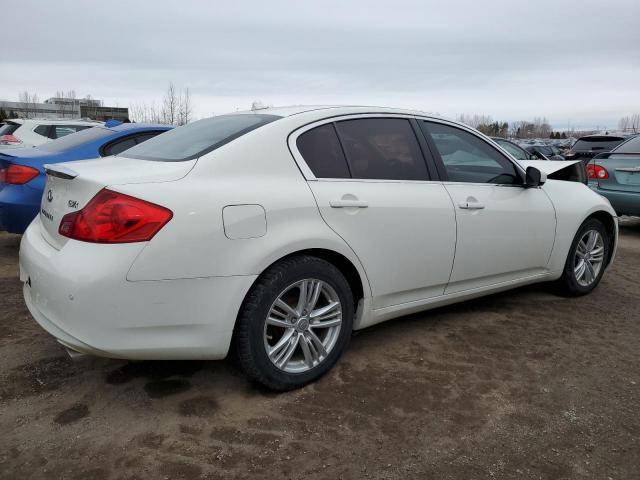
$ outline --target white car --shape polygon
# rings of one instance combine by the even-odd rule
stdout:
[[[566,295],[584,295],[596,287],[613,258],[617,242],[617,218],[609,203],[584,184],[570,180],[573,162],[517,161],[487,137],[464,125],[418,112],[374,107],[300,107],[271,109],[213,117],[172,130],[112,158],[48,166],[41,212],[22,237],[19,269],[26,303],[35,320],[72,352],[124,359],[222,359],[232,347],[247,375],[274,390],[292,389],[314,380],[333,366],[347,345],[352,331],[403,315],[531,283],[553,281]]]
[[[11,119],[3,121],[4,123],[0,128],[0,150],[14,147],[37,146],[72,133],[99,125],[102,125],[102,122],[87,120],[62,120]]]

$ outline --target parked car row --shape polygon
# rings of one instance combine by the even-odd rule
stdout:
[[[549,281],[564,295],[579,296],[594,290],[613,259],[618,239],[615,212],[604,198],[565,173],[581,163],[516,159],[503,141],[497,143],[463,124],[414,111],[366,107],[314,107],[277,108],[218,116],[179,127],[104,159],[48,164],[40,212],[23,235],[20,252],[20,273],[26,305],[37,322],[75,355],[87,354],[126,359],[221,359],[231,350],[248,377],[276,391],[300,387],[329,371],[346,348],[353,331],[400,316],[531,283]],[[4,156],[5,161],[40,174],[44,160]],[[117,134],[118,128],[97,127],[65,137],[91,136],[104,130]],[[109,155],[110,142],[92,147]],[[13,176],[6,167],[4,180]]]
[[[102,125],[102,122],[87,120],[46,120],[24,119],[12,119],[5,120],[0,128],[0,149],[4,150],[9,147],[24,147],[37,146],[79,131],[100,125]]]
[[[76,125],[80,131],[46,143],[42,143],[38,146],[6,149],[0,147],[0,229],[13,233],[22,233],[38,213],[45,183],[45,165],[79,160],[94,159],[118,154],[172,128],[166,125],[141,124],[112,122],[99,126]],[[59,124],[51,124],[46,126],[54,132]]]

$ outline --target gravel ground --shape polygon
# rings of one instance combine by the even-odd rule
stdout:
[[[124,362],[105,359],[70,361],[60,346],[34,323],[24,306],[17,274],[18,236],[0,235],[0,479],[144,479],[300,478],[311,479],[394,478],[449,479],[518,478],[638,479],[640,465],[640,220],[625,220],[622,226],[617,260],[595,292],[581,299],[562,299],[547,292],[543,286],[529,287],[399,319],[364,331],[354,337],[346,354],[332,371],[317,383],[287,394],[271,394],[248,382],[229,362]]]

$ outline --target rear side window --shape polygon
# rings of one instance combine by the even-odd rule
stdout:
[[[50,126],[48,125],[38,125],[33,131],[37,134],[46,137],[50,136],[49,135]]]
[[[426,135],[430,135],[439,153],[445,168],[449,181],[456,182],[503,184],[516,184],[521,182],[513,164],[492,146],[478,137],[462,129],[443,124],[428,122],[421,122]]]
[[[131,137],[122,139],[111,144],[105,148],[103,152],[104,156],[116,155],[125,151],[136,145],[135,138]]]
[[[62,152],[89,142],[90,142],[115,134],[112,130],[97,126],[97,127],[88,128],[81,131],[41,145],[38,148],[45,151],[52,152]]]
[[[373,118],[369,119],[348,120],[336,122],[335,126],[344,150],[350,169],[353,178],[358,179],[420,180],[428,180],[427,167],[414,132],[409,120],[396,118]]]
[[[147,160],[172,162],[189,160],[197,158],[222,146],[245,134],[280,118],[279,116],[263,114],[234,114],[218,116],[201,120],[176,128],[127,150],[125,157]]]
[[[640,135],[639,135],[627,141],[615,149],[615,153],[635,153],[640,154]]]
[[[107,156],[116,155],[121,153],[156,136],[161,132],[147,132],[142,134],[132,135],[115,141],[102,148],[102,156]]]
[[[350,178],[348,166],[333,124],[327,124],[315,128],[306,132],[299,136],[296,142],[298,149],[309,167],[317,178]]]
[[[61,138],[65,136],[91,127],[87,126],[71,125],[54,125],[52,129],[50,138],[55,139]]]

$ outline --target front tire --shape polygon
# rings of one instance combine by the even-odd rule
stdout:
[[[604,273],[609,256],[610,242],[609,236],[605,227],[599,220],[592,218],[585,221],[578,230],[570,248],[562,276],[556,283],[559,293],[566,296],[581,296],[590,293],[599,283]]]
[[[284,391],[300,387],[317,379],[333,367],[349,342],[354,314],[353,294],[345,277],[333,264],[319,258],[310,256],[294,256],[276,263],[261,275],[245,298],[238,318],[234,340],[235,351],[239,364],[248,377],[272,390]]]

